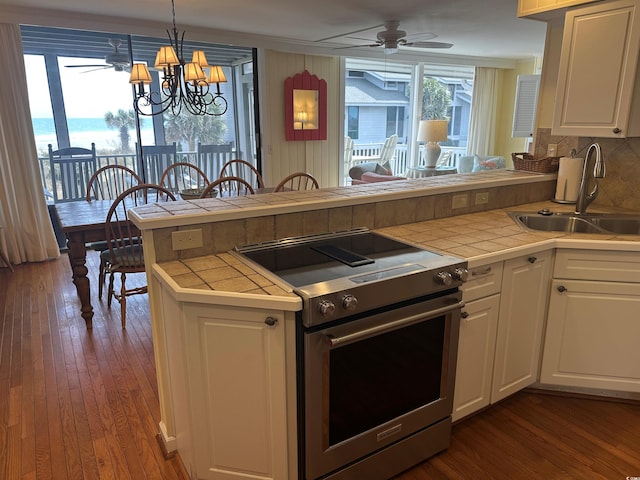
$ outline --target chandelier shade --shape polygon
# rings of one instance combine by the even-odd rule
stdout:
[[[161,47],[157,53],[154,66],[162,75],[159,91],[144,87],[152,84],[152,77],[146,64],[133,63],[129,81],[135,88],[134,108],[138,114],[147,116],[162,114],[168,110],[178,116],[184,107],[192,115],[207,115],[220,116],[227,112],[228,105],[220,90],[220,84],[227,81],[221,66],[210,66],[206,59],[205,52],[201,50],[193,51],[192,62],[186,62],[182,54],[185,31],[180,37],[176,25],[174,0],[171,0],[173,21],[173,29],[167,32],[170,44]]]

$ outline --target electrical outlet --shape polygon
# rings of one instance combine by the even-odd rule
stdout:
[[[202,229],[193,229],[191,230],[180,230],[172,232],[172,247],[174,251],[194,248],[203,247],[203,234]]]
[[[557,144],[548,144],[547,155],[549,157],[555,157],[557,153]]]
[[[457,195],[452,196],[452,209],[463,208],[468,206],[468,196],[465,194],[461,194]]]
[[[487,204],[489,200],[489,193],[487,192],[480,192],[475,194],[475,204],[478,205],[483,204]]]

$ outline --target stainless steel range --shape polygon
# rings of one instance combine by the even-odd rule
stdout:
[[[300,479],[387,479],[448,447],[450,440],[451,418],[460,314],[463,305],[459,287],[467,278],[467,264],[464,260],[416,247],[364,229],[344,232],[293,238],[238,248],[241,254],[290,285],[304,302],[297,327],[298,394]]]

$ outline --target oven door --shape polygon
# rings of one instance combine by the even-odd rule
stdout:
[[[448,295],[363,316],[330,328],[310,330],[304,333],[305,413],[305,471],[307,479],[315,479],[349,464],[449,417],[452,411],[456,359],[461,307],[461,292],[455,292]]]

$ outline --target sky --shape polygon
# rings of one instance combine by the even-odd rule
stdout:
[[[117,72],[113,69],[75,68],[69,68],[64,65],[95,64],[104,63],[99,60],[60,57],[60,71],[67,118],[103,118],[105,113],[109,111],[116,112],[120,107],[127,110],[133,108],[131,86],[128,82],[129,72]],[[48,89],[46,71],[43,57],[39,56],[25,55],[25,62],[31,112],[33,118],[52,117],[51,102]]]

